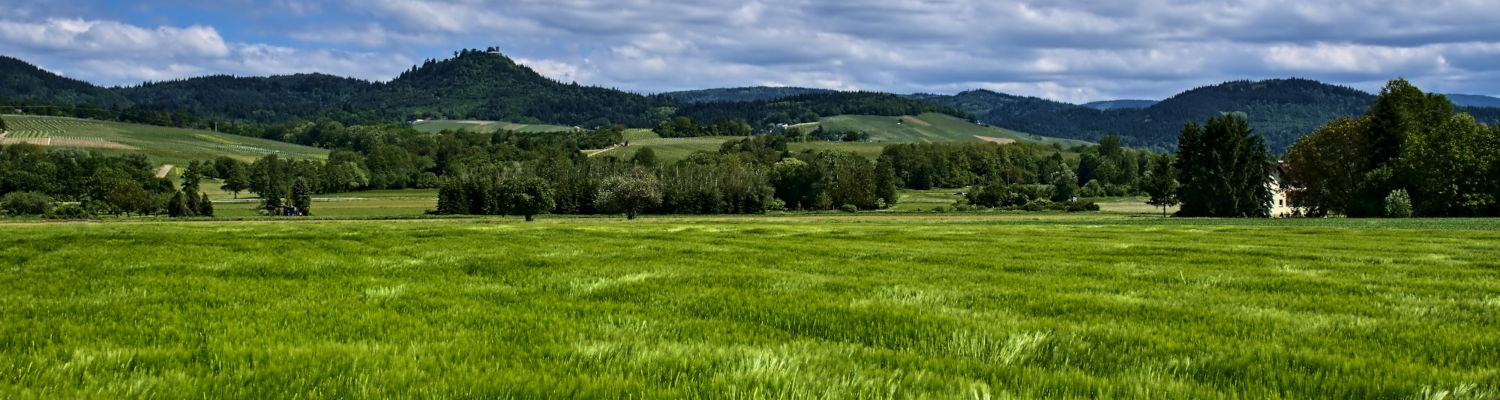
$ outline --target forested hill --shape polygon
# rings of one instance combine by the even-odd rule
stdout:
[[[662,95],[687,103],[730,102],[765,101],[777,100],[797,96],[811,94],[825,94],[837,92],[833,90],[795,87],[772,87],[761,86],[757,87],[723,88],[682,91],[662,93]]]
[[[501,120],[525,123],[545,122],[589,126],[615,124],[648,126],[661,118],[656,109],[672,105],[669,99],[648,97],[616,90],[561,83],[545,77],[503,55],[479,50],[464,50],[445,60],[428,60],[386,83],[364,81],[318,74],[268,77],[244,77],[212,76],[115,89],[133,103],[147,109],[185,112],[200,116],[270,123],[327,117],[349,123],[406,120],[422,117]]]
[[[975,115],[978,121],[1004,128],[1041,135],[1093,141],[1105,135],[1119,135],[1130,145],[1169,149],[1175,147],[1177,136],[1187,121],[1201,122],[1212,116],[1224,113],[1239,113],[1247,117],[1258,134],[1264,136],[1272,150],[1283,151],[1299,137],[1341,116],[1362,114],[1374,99],[1372,95],[1354,89],[1301,79],[1254,81],[1234,81],[1187,91],[1142,109],[1117,109],[1101,110],[1036,98],[1014,96],[985,91],[973,91],[951,96],[919,95],[914,97],[930,102],[956,107]]]
[[[106,108],[111,106],[128,104],[126,99],[111,91],[82,81],[66,78],[15,58],[0,56],[0,99],[17,100],[34,100],[47,103],[75,105],[90,104]]]
[[[150,83],[137,86],[113,89],[135,105],[149,110],[180,111],[201,117],[233,119],[261,122],[279,122],[325,115],[343,120],[352,119],[348,116],[339,115],[343,105],[356,98],[375,93],[380,86],[367,81],[321,74],[299,74],[286,76],[258,77],[209,76],[184,80]]]
[[[668,115],[661,108],[674,106],[674,102],[664,96],[649,97],[617,90],[557,82],[497,53],[466,50],[451,59],[437,61],[431,60],[404,73],[374,92],[353,101],[355,107],[379,110],[384,115],[422,116],[428,114],[464,119],[500,120],[521,123],[555,123],[568,125],[591,126],[618,124],[641,127],[650,126]]]
[[[647,96],[618,90],[557,82],[493,51],[465,50],[446,60],[429,60],[386,83],[315,74],[263,77],[212,76],[107,89],[62,77],[14,59],[4,59],[0,104],[34,101],[66,105],[93,104],[103,107],[118,106],[132,112],[162,112],[208,119],[276,123],[327,117],[348,124],[383,123],[431,117],[553,124],[590,127],[618,124],[645,129],[674,116],[688,116],[696,120],[742,119],[762,128],[769,124],[808,122],[840,114],[905,115],[936,111],[964,117],[961,111],[888,94],[807,90],[794,96],[769,100],[704,103],[683,102],[664,95]]]
[[[1446,94],[1445,96],[1454,104],[1461,107],[1500,107],[1500,98],[1480,95],[1458,94]]]
[[[1141,109],[1146,108],[1157,103],[1159,101],[1151,100],[1108,100],[1106,101],[1099,101],[1082,104],[1082,106],[1101,110],[1118,109]]]

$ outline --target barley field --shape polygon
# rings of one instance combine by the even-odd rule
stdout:
[[[390,221],[6,223],[0,229],[0,393],[6,398],[875,398],[1242,398],[1482,399],[1500,396],[1500,224],[1493,220],[1409,220],[1392,223],[1346,220],[1231,221],[1071,216],[975,217],[833,215],[775,218],[544,219],[528,224],[510,218]]]

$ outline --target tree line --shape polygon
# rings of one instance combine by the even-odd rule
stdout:
[[[641,214],[753,214],[776,210],[878,209],[893,205],[899,200],[893,172],[851,152],[825,152],[793,154],[786,149],[786,137],[760,136],[726,142],[718,152],[699,152],[674,163],[658,165],[648,156],[625,160],[608,157],[591,158],[551,157],[515,163],[481,164],[443,179],[437,212],[443,214],[518,215],[529,218],[541,213],[568,214],[625,214],[629,219]]]
[[[39,145],[23,144],[0,146],[0,209],[11,215],[42,215],[58,218],[85,218],[97,215],[169,215],[175,217],[213,216],[213,204],[206,194],[201,193],[193,171],[186,172],[180,188],[168,179],[155,177],[155,170],[143,154],[109,156],[72,149],[47,150]]]
[[[1297,141],[1287,153],[1290,179],[1302,189],[1294,193],[1293,202],[1315,216],[1339,214],[1355,217],[1402,216],[1447,217],[1500,216],[1500,125],[1483,125],[1467,112],[1457,112],[1445,95],[1425,93],[1404,79],[1389,81],[1363,116],[1339,118]]]

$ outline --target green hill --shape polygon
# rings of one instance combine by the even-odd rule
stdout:
[[[63,77],[15,58],[0,56],[0,99],[17,101],[32,100],[48,103],[73,105],[88,104],[103,107],[126,104],[127,100],[118,94],[90,83]]]
[[[251,161],[269,154],[277,154],[281,157],[296,159],[324,159],[328,154],[327,150],[269,140],[205,131],[58,117],[19,115],[4,115],[10,131],[0,140],[0,144],[30,143],[52,147],[69,147],[109,153],[120,152],[137,152],[145,154],[155,162],[167,164],[180,164],[192,160],[201,160],[223,156],[228,156],[245,161]]]
[[[1033,142],[1045,144],[1057,143],[1065,146],[1084,145],[1088,142],[1038,136],[1015,131],[976,124],[950,115],[937,113],[924,113],[916,116],[902,116],[896,117],[857,115],[843,115],[824,118],[818,123],[797,125],[806,129],[812,129],[816,126],[835,131],[857,131],[869,134],[871,142],[882,143],[961,142],[990,141],[1003,143],[1012,141]]]

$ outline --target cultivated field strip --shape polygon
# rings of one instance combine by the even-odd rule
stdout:
[[[403,397],[486,398],[1496,398],[1500,388],[1500,236],[1495,230],[1348,228],[1281,223],[1244,225],[1192,220],[1153,225],[1150,221],[870,219],[851,218],[801,220],[550,220],[526,225],[507,220],[372,222],[126,223],[5,226],[0,239],[0,392],[11,398],[125,397],[130,398]]]

